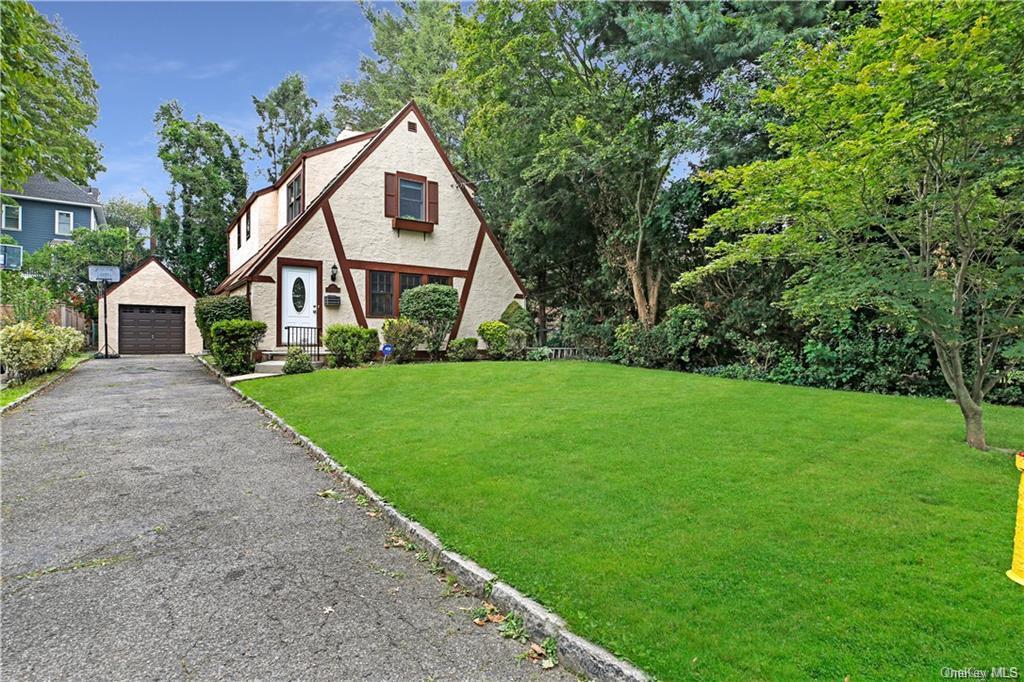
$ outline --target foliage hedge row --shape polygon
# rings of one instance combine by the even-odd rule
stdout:
[[[379,348],[379,338],[377,330],[356,325],[338,324],[333,324],[328,326],[324,333],[323,340],[324,346],[328,351],[331,364],[336,367],[353,366],[372,360]]]
[[[211,349],[215,362],[222,372],[229,376],[235,376],[252,372],[254,368],[253,354],[266,332],[267,327],[265,322],[239,319],[230,319],[214,322],[210,329],[211,339]]]
[[[0,361],[12,376],[12,383],[18,383],[37,375],[57,369],[68,356],[81,350],[85,343],[85,336],[80,332],[72,328],[44,325],[31,322],[20,322],[0,328]]]
[[[195,309],[196,322],[202,336],[204,347],[212,349],[211,327],[217,322],[225,320],[251,320],[251,311],[249,302],[245,297],[224,295],[200,297],[196,302]]]
[[[691,305],[681,305],[669,310],[662,322],[650,329],[631,321],[615,326],[609,357],[616,362],[632,366],[686,370],[714,376],[844,390],[939,397],[948,396],[948,389],[937,366],[930,340],[912,328],[900,329],[879,322],[866,313],[850,313],[805,329],[795,327],[790,335],[782,334],[762,316],[761,324],[744,334],[722,321],[729,317],[716,318]],[[1024,406],[1024,371],[1012,371],[986,398],[991,402]],[[559,342],[576,341],[571,336],[566,340],[564,333]]]

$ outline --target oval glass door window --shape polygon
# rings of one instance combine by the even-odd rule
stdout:
[[[301,278],[296,278],[293,283],[292,294],[293,305],[296,312],[302,312],[306,301],[306,294],[304,282]]]

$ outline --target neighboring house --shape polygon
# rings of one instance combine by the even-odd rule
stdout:
[[[450,338],[474,336],[480,321],[497,319],[512,300],[523,304],[525,289],[474,200],[472,186],[456,171],[418,107],[411,101],[379,130],[362,133],[346,131],[334,143],[302,153],[275,183],[251,195],[228,227],[228,275],[215,292],[248,297],[254,319],[268,323],[263,350],[278,350],[288,345],[290,336],[318,334],[330,323],[346,323],[379,328],[386,319],[400,315],[399,295],[406,289],[428,283],[451,284],[459,293],[460,313]]]
[[[1,190],[5,200],[2,206],[2,234],[11,236],[21,247],[5,247],[5,266],[12,266],[16,259],[19,268],[22,253],[32,253],[53,241],[70,240],[73,229],[80,227],[95,228],[106,221],[99,199],[99,190],[91,187],[81,187],[63,177],[56,180],[51,180],[41,175],[34,175],[27,180],[20,191]]]

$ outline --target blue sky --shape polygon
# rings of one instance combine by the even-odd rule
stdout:
[[[369,26],[356,3],[256,2],[188,3],[106,2],[102,3],[36,2],[35,7],[52,19],[58,15],[66,28],[78,38],[99,85],[99,121],[91,136],[103,145],[103,161],[108,170],[96,179],[104,199],[121,195],[141,200],[143,187],[159,199],[164,200],[168,182],[156,153],[156,139],[152,117],[160,102],[178,99],[190,118],[199,113],[251,141],[258,121],[250,97],[263,96],[287,74],[297,71],[307,77],[311,94],[329,114],[331,98],[342,79],[355,77],[361,54],[371,55]],[[266,185],[255,161],[248,161],[250,190]],[[387,3],[374,3],[386,9]]]

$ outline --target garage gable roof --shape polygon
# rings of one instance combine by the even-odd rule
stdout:
[[[99,298],[102,299],[111,292],[115,290],[149,265],[154,263],[162,269],[180,286],[190,295],[194,298],[198,298],[198,294],[195,292],[184,282],[171,271],[166,266],[157,256],[149,256],[138,264],[129,274],[123,277],[120,281],[109,287],[105,291]]]

